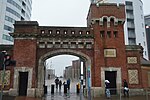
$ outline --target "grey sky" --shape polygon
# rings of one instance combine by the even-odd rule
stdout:
[[[33,0],[33,7],[32,16],[32,20],[35,20],[39,22],[40,24],[40,25],[57,26],[86,26],[86,18],[88,11],[89,6],[90,4],[90,0]]]
[[[79,58],[75,56],[69,55],[58,55],[60,56],[55,56],[51,58],[50,58],[46,61],[48,66],[46,67],[48,68],[55,69],[55,74],[59,76],[63,75],[63,69],[64,71],[65,67],[70,66],[72,65],[72,61],[74,60],[78,60]]]
[[[34,21],[38,21],[39,25],[42,26],[86,26],[86,19],[90,4],[90,0],[33,0],[33,5],[32,16],[31,20]],[[57,56],[49,59],[49,65],[52,60],[52,66],[55,70],[56,68],[56,74],[58,75],[62,75],[64,67],[67,66],[71,65],[71,61],[74,60],[79,59],[76,57],[70,56],[72,57],[66,56]],[[150,14],[150,7],[149,9],[150,0],[142,0],[143,2],[143,6],[144,14]]]
[[[38,21],[40,25],[45,26],[45,25],[50,26],[86,26],[86,19],[90,4],[90,0],[33,0],[33,4],[32,17],[31,21],[32,20]],[[150,0],[142,0],[143,2],[143,6],[144,14],[150,14],[150,7],[149,9]]]

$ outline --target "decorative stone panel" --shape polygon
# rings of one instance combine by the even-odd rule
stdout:
[[[104,49],[104,57],[116,57],[116,49]]]
[[[6,70],[5,73],[4,81],[4,85],[9,85],[10,83],[10,70]],[[4,71],[0,71],[0,85],[2,85],[3,72]]]
[[[127,57],[127,60],[128,64],[136,64],[137,62],[137,57]]]
[[[129,84],[139,84],[138,74],[138,70],[128,70],[129,82]]]

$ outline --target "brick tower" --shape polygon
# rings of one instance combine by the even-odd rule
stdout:
[[[94,92],[100,91],[104,89],[104,83],[105,79],[109,80],[111,83],[111,88],[120,88],[122,80],[127,78],[126,58],[125,46],[124,39],[124,28],[123,28],[125,20],[125,6],[121,4],[120,5],[114,4],[93,4],[95,3],[91,4],[87,19],[87,25],[93,30],[94,38],[94,58],[93,60],[94,64],[91,69],[93,73],[91,77],[92,77],[92,87],[94,87]],[[115,94],[119,91],[116,90],[114,91],[111,92]]]

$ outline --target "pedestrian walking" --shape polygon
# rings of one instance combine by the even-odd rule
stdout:
[[[59,80],[59,90],[61,91],[62,82],[63,81]]]
[[[109,90],[110,86],[110,82],[107,80],[105,80],[105,93],[107,98],[110,98],[111,93],[110,95],[110,88]]]
[[[70,89],[70,77],[67,81],[67,85],[69,91]]]
[[[124,91],[124,97],[127,97],[125,96],[129,97],[129,90],[127,81],[124,79],[123,84],[124,88],[123,93]]]
[[[58,76],[55,80],[56,89],[58,89],[58,87],[59,81]]]

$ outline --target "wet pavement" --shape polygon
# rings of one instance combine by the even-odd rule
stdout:
[[[63,90],[65,89],[62,87],[61,91],[60,91],[55,88],[54,94],[51,94],[51,85],[55,83],[52,83],[55,81],[53,80],[49,80],[47,81],[46,82],[47,90],[47,94],[41,98],[26,97],[20,96],[16,97],[5,95],[3,96],[3,100],[146,100],[150,100],[150,96],[149,95],[149,99],[146,99],[146,96],[130,96],[129,98],[121,97],[121,99],[119,95],[117,96],[112,96],[110,97],[112,98],[108,99],[104,96],[103,96],[96,98],[91,97],[91,99],[87,98],[82,95],[76,93],[76,86],[77,82],[72,82],[71,84],[71,88],[70,90],[66,95]]]
[[[54,96],[50,95],[52,96],[48,95],[50,96],[46,95],[48,96],[41,98],[26,97],[21,96],[17,97],[7,96],[3,96],[3,100],[91,100],[89,99],[87,98],[80,98],[80,96],[75,94],[70,94],[70,96],[66,95],[62,95],[64,94],[60,95],[52,95]],[[113,96],[109,99],[108,99],[104,97],[92,98],[90,99],[92,100],[150,100],[150,96],[149,95],[149,99],[146,99],[146,96],[131,96],[128,98],[123,97],[120,99],[120,98],[116,96]]]

